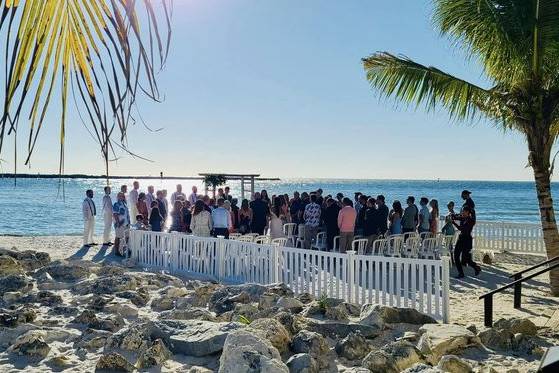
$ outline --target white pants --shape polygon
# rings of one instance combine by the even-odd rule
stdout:
[[[94,232],[95,226],[95,217],[92,217],[84,221],[84,226],[83,243],[84,245],[89,244],[94,242],[93,239]]]
[[[103,243],[106,243],[111,242],[111,234],[113,219],[113,215],[106,214],[105,216],[104,214],[104,224],[103,239]]]
[[[132,204],[130,210],[130,218],[131,224],[135,224],[136,222],[136,216],[138,213],[137,207],[136,204]]]

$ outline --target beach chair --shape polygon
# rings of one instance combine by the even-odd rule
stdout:
[[[439,252],[441,256],[450,256],[451,258],[451,264],[452,262],[452,258],[454,243],[454,235],[445,235],[447,236],[443,236],[443,240],[441,245],[439,246],[438,244],[439,250]]]
[[[287,240],[291,242],[292,246],[295,246],[296,237],[295,232],[297,228],[297,224],[295,223],[287,223],[283,225],[283,232],[287,239]]]
[[[402,252],[404,247],[404,240],[403,235],[394,235],[389,237],[388,241],[388,245],[386,255],[389,256],[394,257],[398,257],[402,256]]]
[[[408,238],[405,242],[404,247],[404,251],[403,251],[406,257],[411,258],[418,258],[419,256],[419,252],[421,245],[421,239],[417,236],[413,236]]]
[[[359,255],[365,255],[368,242],[368,239],[354,239],[352,242],[352,250],[356,252],[358,256]]]
[[[240,233],[230,233],[229,235],[229,239],[232,240],[236,240],[243,235]]]
[[[437,239],[435,238],[427,238],[422,241],[422,243],[420,253],[420,257],[424,259],[436,259],[437,255]]]
[[[311,249],[315,248],[320,251],[325,251],[327,247],[326,242],[326,233],[324,232],[319,232],[317,234],[315,243],[311,246]]]
[[[298,227],[298,232],[295,244],[295,247],[299,247],[303,248],[305,239],[305,234],[304,236],[305,230],[305,225],[303,224],[299,224]]]
[[[362,239],[363,237],[363,235],[355,235],[354,238],[354,240]]]
[[[252,235],[242,235],[236,239],[237,241],[246,242],[253,242],[255,237]]]
[[[430,232],[423,232],[419,234],[420,238],[423,240],[427,239],[434,238],[433,234]]]
[[[373,242],[372,249],[372,255],[378,256],[382,256],[387,250],[388,244],[388,240],[386,239],[378,239]]]
[[[333,238],[333,252],[339,252],[340,248],[340,237],[342,237],[338,235]]]
[[[257,244],[265,245],[270,243],[270,236],[264,235],[260,235],[255,237],[253,242]]]
[[[253,238],[254,241],[254,238],[258,237],[260,235],[257,233],[248,233],[244,235],[247,236],[252,236]]]
[[[288,238],[283,237],[281,238],[276,238],[271,241],[272,246],[282,247],[286,247],[287,246]]]
[[[408,233],[404,233],[404,242],[407,242],[408,238],[416,237],[420,237],[419,236],[417,232],[406,232]]]

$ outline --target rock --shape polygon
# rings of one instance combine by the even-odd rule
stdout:
[[[318,364],[315,359],[313,359],[311,355],[306,353],[299,353],[301,354],[296,354],[290,357],[286,364],[289,369],[289,373],[319,373],[319,368]]]
[[[161,296],[163,297],[153,299],[151,304],[151,308],[155,311],[167,311],[173,309],[175,306],[175,298],[167,296]]]
[[[243,285],[227,286],[217,289],[211,296],[208,303],[209,309],[219,315],[225,312],[233,310],[235,306],[235,303],[241,303],[258,302],[260,297],[269,290],[264,286],[256,284],[245,284]],[[276,292],[281,290],[275,289]]]
[[[278,300],[276,304],[277,307],[281,309],[286,309],[293,312],[299,312],[303,309],[304,305],[302,302],[294,298],[283,296],[278,299]]]
[[[22,266],[25,271],[33,271],[37,269],[45,266],[50,263],[50,257],[48,253],[44,252],[38,252],[30,250],[22,251],[2,249],[0,247],[0,254],[9,256],[17,260],[20,265]]]
[[[335,356],[330,350],[325,338],[320,334],[310,331],[302,330],[294,336],[291,345],[291,350],[296,353],[308,353],[317,361],[319,368],[332,370],[335,366]]]
[[[250,325],[250,329],[252,329],[260,332],[261,335],[269,341],[281,353],[287,351],[291,338],[289,333],[282,324],[278,321],[274,319],[268,318],[263,318],[253,321]]]
[[[143,307],[147,304],[150,299],[148,292],[142,289],[138,289],[138,291],[129,290],[127,291],[118,292],[113,295],[120,298],[129,299],[135,306],[139,307]]]
[[[17,338],[30,331],[38,330],[38,326],[31,324],[22,324],[12,328],[0,327],[0,348],[3,350],[7,349],[14,343]]]
[[[415,332],[407,331],[405,331],[403,336],[397,339],[398,340],[405,340],[411,342],[416,342],[419,338],[419,334]]]
[[[382,328],[387,324],[404,323],[417,325],[428,324],[434,324],[438,322],[431,317],[420,312],[413,308],[402,308],[378,305],[376,304],[366,304],[362,306],[359,318],[361,324],[375,326]]]
[[[64,306],[54,306],[53,308],[48,311],[51,313],[53,313],[57,315],[72,316],[76,315],[78,313],[78,309],[76,307]]]
[[[475,334],[479,333],[478,332],[477,326],[474,324],[468,324],[466,327],[466,329],[470,331]]]
[[[324,315],[325,311],[325,307],[324,307],[323,303],[319,303],[318,301],[313,301],[305,305],[305,309],[300,313],[301,316],[306,317],[312,317],[316,315]]]
[[[160,319],[190,320],[200,320],[216,322],[216,318],[213,313],[208,310],[204,308],[196,307],[190,307],[192,308],[181,309],[177,309],[169,311],[165,311],[160,314]]]
[[[33,322],[36,318],[36,310],[28,306],[23,306],[19,308],[14,310],[0,310],[0,326],[12,328],[16,327],[22,324],[29,323]]]
[[[283,312],[279,312],[273,317],[277,320],[283,325],[290,334],[296,334],[296,332],[293,326],[294,318],[292,314],[284,311]]]
[[[428,361],[435,365],[443,355],[451,354],[454,352],[462,350],[468,346],[480,346],[480,339],[470,331],[459,325],[447,324],[427,324],[422,326],[419,330],[421,337],[418,343],[418,348],[423,354],[428,355]]]
[[[33,289],[33,283],[32,279],[22,274],[10,274],[12,275],[5,276],[0,278],[0,296],[7,292],[16,292],[18,291],[23,292],[27,292]]]
[[[270,308],[275,307],[277,302],[280,298],[277,294],[271,293],[264,293],[259,299],[258,304],[258,308],[261,309],[266,309]]]
[[[129,290],[135,290],[137,287],[137,279],[129,274],[125,274],[120,276],[114,276],[104,277],[93,280],[88,280],[78,283],[73,286],[74,291],[79,294],[113,294]]]
[[[123,303],[111,303],[105,306],[105,311],[110,313],[117,314],[123,317],[128,318],[134,318],[138,316],[138,308],[132,305]]]
[[[161,290],[161,294],[165,296],[173,298],[177,298],[182,297],[188,294],[188,292],[186,288],[182,287],[169,286]]]
[[[488,328],[477,333],[482,344],[488,348],[495,350],[507,350],[511,348],[513,335],[510,331],[506,330],[498,330],[495,328]]]
[[[437,366],[440,369],[444,372],[455,373],[468,373],[472,372],[472,368],[470,364],[457,356],[453,355],[446,355],[442,357]]]
[[[315,299],[315,298],[312,294],[308,293],[300,293],[296,298],[304,304],[308,304],[314,301]]]
[[[494,323],[494,328],[508,331],[513,334],[521,333],[525,335],[534,336],[537,334],[537,327],[532,321],[527,318],[511,318],[509,319],[500,319]]]
[[[23,274],[24,271],[23,268],[17,260],[10,256],[6,255],[0,255],[0,276],[5,276],[15,274]]]
[[[120,266],[104,263],[96,272],[96,274],[100,277],[113,276],[117,276],[124,275],[126,271],[126,269]]]
[[[337,354],[349,360],[359,360],[366,356],[370,351],[371,347],[367,340],[357,333],[351,333],[343,339],[338,341],[335,347]]]
[[[370,352],[363,360],[363,366],[374,373],[379,373],[383,372],[392,373],[396,373],[404,370],[418,363],[424,363],[424,355],[413,345],[406,341],[397,341],[384,346],[379,350]]]
[[[282,372],[287,373],[290,369],[281,361],[281,357],[277,349],[268,341],[246,330],[236,330],[227,336],[220,359],[219,373],[267,372],[271,373]]]
[[[149,348],[141,353],[138,360],[137,365],[140,368],[147,368],[155,366],[160,366],[168,359],[172,356],[172,354],[161,339],[157,339]]]
[[[111,331],[115,332],[122,328],[125,323],[123,318],[119,315],[111,315],[106,318],[98,318],[93,310],[84,310],[80,315],[75,318],[72,322],[86,325],[91,328],[95,329]]]
[[[172,352],[192,356],[204,356],[216,353],[222,350],[225,341],[228,335],[233,331],[242,328],[242,324],[233,322],[227,323],[215,323],[206,321],[194,320],[187,320],[183,321],[175,320],[163,320],[156,323],[169,334],[169,339]]]
[[[90,303],[89,304],[89,308],[95,310],[99,311],[103,311],[106,305],[112,301],[113,301],[114,297],[112,296],[94,295],[91,299]]]
[[[200,307],[206,307],[210,299],[216,290],[222,286],[215,284],[206,284],[202,285],[196,284],[194,288],[194,293],[190,295],[185,299],[190,305]]]
[[[279,296],[293,297],[294,296],[294,292],[284,283],[274,283],[276,284],[271,284],[266,286],[268,292],[275,294]]]
[[[107,339],[111,336],[111,333],[107,331],[95,330],[96,329],[87,328],[82,334],[80,339],[75,342],[75,348],[83,348],[92,350],[96,350],[102,347],[106,344]]]
[[[121,349],[127,351],[138,351],[147,349],[156,339],[161,338],[167,341],[169,340],[168,335],[163,332],[154,322],[148,321],[150,322],[140,322],[134,323],[123,329],[109,336],[106,341],[105,346],[105,350]]]
[[[96,365],[95,372],[134,372],[135,368],[126,358],[119,354],[114,352],[101,356]]]
[[[61,261],[56,261],[43,268],[38,271],[38,274],[45,272],[49,274],[54,280],[64,282],[72,282],[80,280],[89,277],[90,273],[89,268],[86,266],[77,262],[70,262],[63,260],[59,260]]]
[[[91,324],[97,322],[97,318],[96,313],[92,310],[84,310],[82,313],[73,320],[74,323],[87,324]]]
[[[420,373],[418,372],[425,373],[443,373],[438,368],[434,368],[427,364],[421,363],[416,363],[410,367],[401,372],[404,373]]]
[[[20,292],[5,292],[2,297],[2,299],[5,303],[10,304],[15,302],[23,298],[23,294]]]
[[[242,319],[248,319],[250,322],[258,318],[259,311],[257,307],[256,307],[251,304],[236,304],[234,310],[230,313],[227,321],[238,321]],[[225,316],[225,313],[222,315]]]
[[[50,291],[40,291],[37,295],[37,299],[40,304],[51,307],[55,306],[60,305],[64,302],[61,296],[57,295]]]
[[[524,353],[532,354],[535,350],[537,355],[539,345],[535,342],[535,338],[532,336],[528,336],[521,333],[516,333],[513,337],[512,342],[512,346],[513,350]]]
[[[8,350],[9,352],[21,355],[24,355],[32,359],[37,360],[41,360],[45,358],[50,351],[49,345],[45,342],[44,337],[45,334],[39,331],[30,331],[22,335],[17,338],[14,343]]]
[[[64,355],[60,354],[55,356],[50,359],[49,358],[48,364],[53,366],[57,368],[57,370],[63,370],[70,367],[74,365],[74,362],[66,355]]]
[[[325,311],[324,315],[327,319],[339,321],[348,321],[349,319],[347,311],[344,305],[342,304],[341,304],[334,307],[327,307]]]
[[[359,323],[345,322],[326,320],[321,320],[309,318],[305,318],[300,316],[294,316],[293,328],[297,331],[302,330],[307,330],[315,332],[334,339],[344,338],[349,334],[359,332],[364,338],[373,338],[379,335],[381,331],[378,327],[370,325],[364,325]]]

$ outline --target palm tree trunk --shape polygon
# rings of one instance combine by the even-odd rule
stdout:
[[[551,189],[551,174],[550,163],[551,147],[547,146],[548,142],[545,136],[531,136],[527,139],[530,151],[530,164],[533,169],[536,189],[539,206],[541,223],[546,250],[548,259],[559,255],[559,234],[556,222]],[[551,293],[555,296],[559,296],[559,268],[549,271],[550,287]]]

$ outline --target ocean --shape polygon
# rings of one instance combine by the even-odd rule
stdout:
[[[469,189],[476,204],[478,220],[538,223],[539,219],[534,182],[457,181],[381,180],[300,179],[283,179],[279,181],[256,181],[256,190],[266,189],[271,197],[273,194],[312,191],[322,187],[324,195],[340,193],[351,197],[357,191],[370,195],[384,194],[388,205],[398,199],[403,203],[408,195],[414,195],[417,200],[422,196],[438,199],[442,215],[446,210],[446,203],[452,200],[461,206],[460,193],[463,189]],[[98,218],[96,224],[96,234],[102,234],[101,202],[105,179],[68,179],[63,181],[64,194],[58,179],[37,178],[33,179],[19,179],[14,187],[13,179],[0,179],[0,235],[75,235],[83,233],[81,206],[87,188],[94,190],[94,197],[98,210]],[[200,193],[203,189],[201,181],[187,180],[182,181],[161,179],[153,180],[138,179],[141,191],[145,191],[148,185],[153,185],[156,189],[167,189],[170,197],[177,183],[182,183],[184,192],[188,195],[192,185],[197,185]],[[117,190],[123,184],[129,185],[129,191],[133,180],[111,180],[113,190]],[[240,182],[229,183],[234,198],[240,195]],[[554,195],[559,195],[559,184],[553,184]]]

